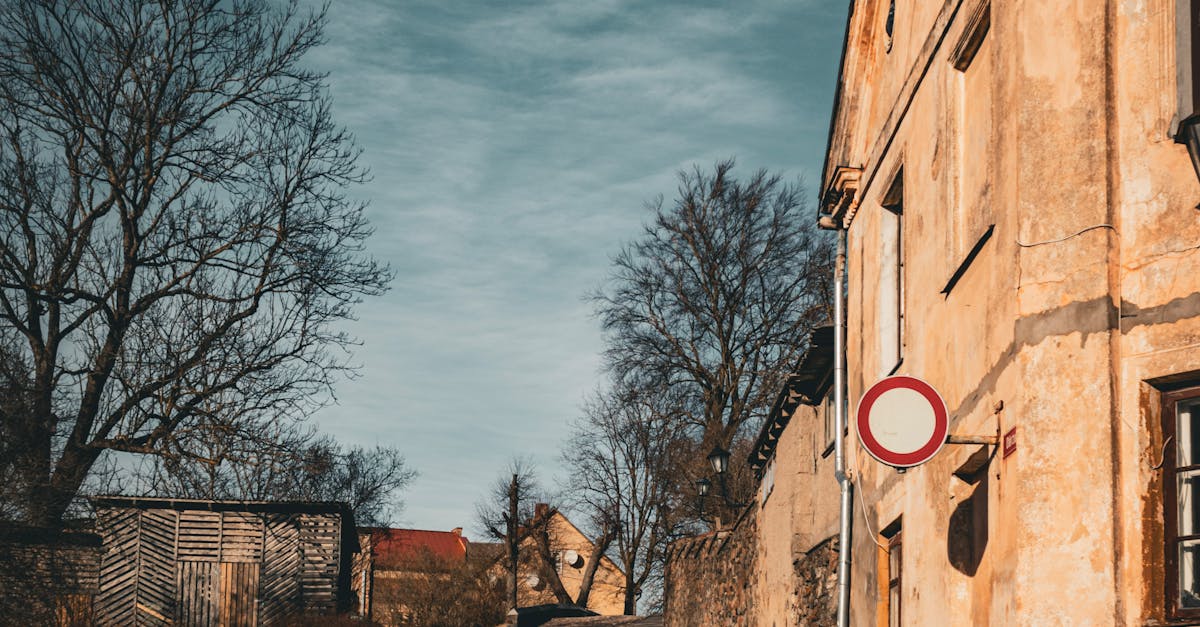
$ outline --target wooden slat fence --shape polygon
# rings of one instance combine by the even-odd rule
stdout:
[[[340,544],[341,530],[338,518],[324,516],[302,515],[300,519],[300,543],[302,554],[301,593],[306,609],[321,612],[331,612],[336,610],[337,594],[337,579],[340,563]]]
[[[104,539],[104,550],[101,563],[100,590],[95,606],[97,624],[101,627],[137,624],[135,619],[140,511],[130,509],[106,509],[97,512],[97,526]]]
[[[300,587],[301,557],[299,526],[299,515],[287,514],[268,514],[265,519],[264,558],[260,583],[260,601],[259,612],[263,625],[284,624],[288,618],[302,611],[303,607]]]
[[[181,625],[203,627],[251,627],[289,624],[292,617],[303,611],[333,612],[337,610],[342,549],[341,516],[333,514],[215,511],[158,508],[146,509],[112,507],[98,509],[98,529],[104,538],[99,595],[96,604],[96,625]]]
[[[176,590],[176,534],[178,513],[171,510],[148,510],[141,513],[138,558],[138,578],[136,612],[138,625],[173,625]]]

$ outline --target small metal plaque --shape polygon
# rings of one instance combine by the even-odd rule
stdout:
[[[1016,440],[1016,427],[1013,427],[1003,435],[1003,458],[1007,459],[1010,456],[1015,452],[1017,447]]]

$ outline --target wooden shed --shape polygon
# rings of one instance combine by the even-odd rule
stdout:
[[[103,539],[100,585],[94,608],[97,625],[267,626],[288,624],[290,618],[302,613],[329,613],[349,610],[354,600],[349,588],[353,555],[359,550],[355,525],[349,508],[343,503],[190,500],[120,497],[100,497],[93,500],[97,515],[96,531]]]

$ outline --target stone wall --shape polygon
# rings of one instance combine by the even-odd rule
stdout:
[[[672,545],[667,559],[664,595],[664,623],[666,627],[696,627],[709,626],[736,627],[758,625],[755,583],[757,555],[757,505],[752,505],[730,529],[679,540]]]
[[[664,618],[665,627],[717,627],[803,625],[830,625],[836,620],[837,593],[836,589],[837,537],[830,537],[805,552],[796,551],[787,587],[786,616],[769,616],[767,599],[762,598],[770,591],[760,588],[761,575],[758,507],[752,507],[729,529],[680,540],[673,544],[669,553],[666,568]]]
[[[50,625],[90,625],[92,621],[92,605],[98,586],[101,552],[100,538],[95,534],[19,527],[0,528],[0,622],[7,624]]]
[[[831,625],[836,621],[837,603],[837,537],[833,536],[805,553],[797,556],[794,563],[796,580],[795,593],[789,604],[789,625]]]

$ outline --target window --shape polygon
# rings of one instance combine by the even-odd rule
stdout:
[[[957,116],[960,128],[958,135],[957,217],[953,237],[954,255],[957,260],[963,260],[993,223],[990,198],[991,142],[993,135],[993,62],[988,34],[990,29],[990,3],[986,1],[979,4],[967,18],[963,34],[949,58],[958,75]]]
[[[824,449],[823,456],[827,456],[835,448],[836,426],[835,402],[833,389],[831,387],[826,395],[822,404],[822,411],[824,415]]]
[[[884,209],[880,227],[881,240],[879,299],[879,341],[882,375],[889,375],[897,370],[903,358],[904,340],[905,294],[903,224],[904,205],[903,169],[896,174],[881,204]]]
[[[775,482],[775,477],[776,459],[773,453],[771,458],[768,462],[764,469],[761,482],[761,503],[764,504],[773,490]]]
[[[902,587],[902,565],[901,520],[897,520],[880,532],[880,537],[878,557],[879,609],[879,624],[889,627],[899,627],[902,623]]]
[[[1167,606],[1169,615],[1176,618],[1200,618],[1200,386],[1163,393],[1162,421],[1164,438],[1172,438],[1163,467],[1164,491],[1164,526]]]

